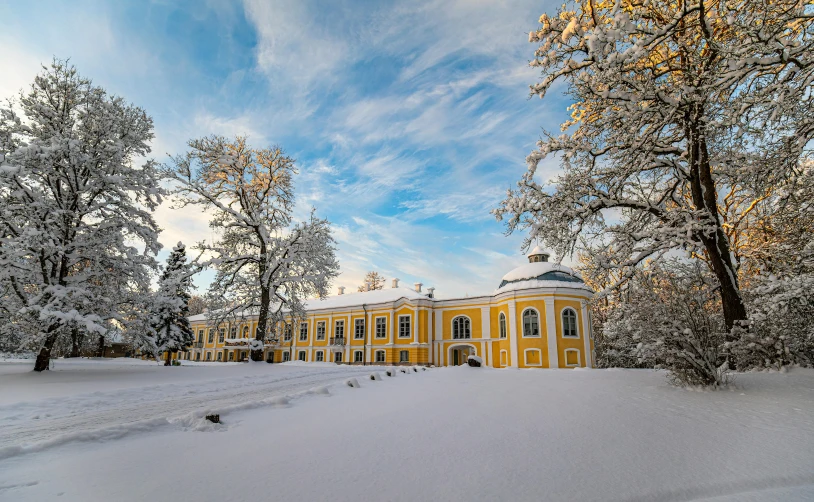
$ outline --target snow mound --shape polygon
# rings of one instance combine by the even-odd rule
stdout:
[[[361,387],[357,379],[356,378],[352,378],[345,381],[346,385],[352,388],[359,388]]]

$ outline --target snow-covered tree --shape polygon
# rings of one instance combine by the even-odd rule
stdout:
[[[196,295],[192,295],[190,298],[188,303],[189,315],[196,315],[204,313],[207,309],[207,305],[205,300],[202,296]]]
[[[725,383],[728,366],[725,345],[726,331],[720,308],[720,299],[715,293],[717,282],[705,266],[698,261],[674,260],[654,264],[646,270],[639,268],[631,279],[626,283],[622,301],[618,302],[610,312],[601,335],[602,340],[597,345],[597,358],[602,366],[643,367],[668,369],[670,379],[676,383],[686,385],[716,386]]]
[[[214,215],[209,225],[218,235],[216,242],[198,244],[198,249],[213,257],[205,264],[216,267],[217,273],[210,290],[210,298],[221,298],[223,304],[211,310],[216,324],[230,316],[239,315],[247,311],[258,313],[258,325],[251,347],[251,360],[262,360],[265,337],[268,329],[278,323],[284,310],[296,316],[302,315],[304,299],[312,296],[325,297],[331,281],[339,271],[328,220],[317,218],[312,210],[309,221],[293,223],[294,194],[293,176],[296,172],[294,162],[281,148],[251,149],[240,136],[231,142],[223,137],[208,137],[190,141],[190,152],[175,157],[167,172],[177,183],[180,205],[197,204]]]
[[[559,82],[572,100],[571,118],[562,124],[563,135],[546,134],[528,160],[529,169],[495,214],[507,220],[508,230],[529,229],[529,239],[542,239],[561,256],[569,256],[581,235],[605,236],[608,257],[600,266],[621,271],[620,282],[630,278],[639,264],[660,259],[672,250],[681,249],[704,258],[717,278],[727,328],[748,317],[729,240],[722,218],[722,198],[733,188],[751,187],[739,207],[747,208],[793,176],[814,133],[811,92],[814,79],[814,41],[810,6],[798,0],[767,2],[760,0],[667,2],[662,0],[602,2],[583,0],[563,5],[554,16],[542,15],[539,28],[528,35],[531,42],[540,44],[530,65],[542,69],[543,79],[531,87],[531,94],[543,97]],[[560,158],[564,172],[548,186],[536,174],[541,161],[550,155]]]
[[[193,343],[194,335],[188,320],[188,304],[190,297],[189,291],[192,286],[191,278],[192,270],[186,260],[186,252],[184,244],[180,242],[173,249],[168,259],[167,264],[159,280],[158,289],[151,302],[151,327],[155,334],[155,346],[158,354],[165,353],[165,365],[169,366],[171,362],[171,354],[184,349]]]
[[[379,290],[384,288],[385,282],[385,278],[379,272],[375,271],[370,271],[365,274],[364,283],[357,288],[357,292],[363,292],[369,290]]]
[[[37,327],[30,340],[39,346],[34,370],[46,370],[57,338],[71,331],[65,327],[79,326],[88,333],[104,334],[117,323],[124,323],[139,303],[155,264],[154,256],[160,246],[156,238],[159,230],[150,213],[160,202],[162,191],[154,163],[148,160],[138,167],[135,162],[149,153],[153,126],[145,111],[109,94],[78,74],[75,68],[57,59],[37,77],[29,90],[0,111],[0,288],[14,315],[28,318],[27,324]]]

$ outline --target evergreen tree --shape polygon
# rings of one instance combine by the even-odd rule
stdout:
[[[165,353],[165,365],[170,366],[171,354],[183,349],[192,344],[194,336],[188,320],[188,304],[190,299],[191,277],[190,267],[186,260],[185,246],[180,241],[169,256],[166,267],[161,276],[156,294],[153,299],[152,318],[151,327],[155,334],[155,342],[157,353]]]
[[[364,284],[360,285],[357,290],[360,292],[368,291],[368,286],[370,291],[383,289],[385,281],[385,277],[376,271],[370,271],[366,273],[364,280]]]

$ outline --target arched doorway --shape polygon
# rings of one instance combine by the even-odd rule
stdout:
[[[453,344],[448,349],[447,360],[449,366],[456,366],[466,364],[469,355],[478,355],[475,346],[471,344]]]

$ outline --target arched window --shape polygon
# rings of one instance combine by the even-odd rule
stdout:
[[[503,339],[507,338],[506,322],[506,318],[504,313],[501,312],[499,315],[499,338]]]
[[[453,339],[471,339],[471,332],[470,321],[468,317],[460,316],[454,318],[452,322],[453,334]]]
[[[539,324],[539,317],[537,311],[533,309],[527,309],[522,313],[523,327],[523,337],[540,337]]]
[[[562,312],[562,336],[565,337],[578,338],[577,323],[577,316],[575,311],[571,308],[565,308]]]
[[[243,331],[243,338],[248,338],[249,336],[249,326],[244,326]]]

